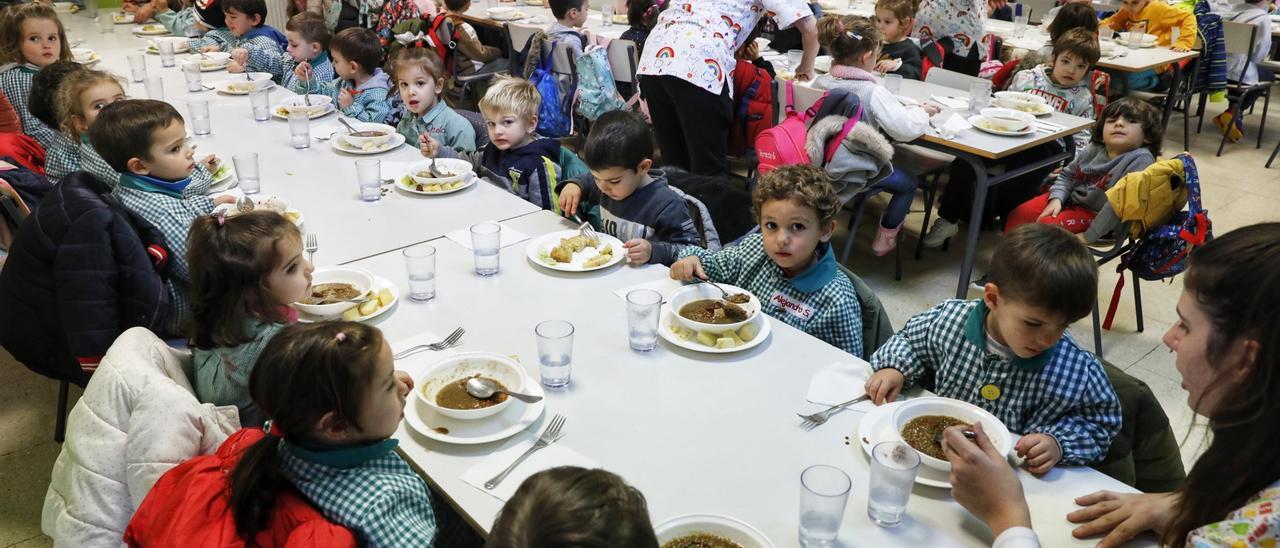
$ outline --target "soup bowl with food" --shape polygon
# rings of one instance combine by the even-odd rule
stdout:
[[[312,116],[315,116],[327,112],[330,108],[332,102],[332,98],[325,95],[311,94],[304,97],[301,95],[289,97],[283,100],[279,105],[279,109],[283,110],[286,115],[293,112],[304,112]]]
[[[1029,93],[1013,91],[1001,91],[995,93],[995,104],[998,107],[1025,112],[1038,112],[1043,108],[1042,105],[1047,105],[1046,99],[1040,96]]]
[[[773,544],[763,533],[746,523],[731,517],[712,514],[692,514],[669,519],[654,527],[660,548],[686,548],[690,547],[709,548],[772,548]]]
[[[224,52],[206,52],[202,57],[198,57],[193,60],[198,62],[202,70],[210,70],[224,67],[229,65],[231,54]]]
[[[411,179],[420,184],[427,185],[434,184],[438,185],[451,183],[463,180],[466,175],[472,171],[472,165],[469,161],[450,158],[437,158],[434,163],[436,171],[444,177],[434,177],[430,170],[431,161],[423,162],[413,165],[409,173]]]
[[[922,464],[949,474],[951,467],[942,451],[941,445],[934,440],[937,433],[953,425],[972,425],[980,422],[984,432],[1001,454],[1007,456],[1012,448],[1012,437],[1006,426],[989,412],[967,402],[943,397],[928,397],[907,400],[895,409],[891,420],[896,436],[920,453]]]
[[[513,399],[504,394],[495,394],[490,398],[483,400],[470,396],[465,389],[465,384],[470,378],[479,377],[493,381],[506,390],[519,393],[523,390],[526,376],[523,368],[511,358],[500,354],[483,352],[471,352],[454,355],[432,364],[416,382],[416,396],[435,412],[448,417],[464,420],[480,419],[497,414],[510,405]]]
[[[754,320],[761,310],[761,303],[754,295],[744,289],[726,284],[716,284],[730,294],[731,301],[726,303],[724,294],[715,286],[708,283],[696,283],[682,287],[668,296],[668,302],[678,322],[687,328],[696,331],[722,332],[737,329]]]
[[[248,72],[246,78],[244,74],[237,74],[227,79],[225,85],[227,90],[236,93],[246,93],[270,87],[273,85],[272,74],[265,72]]]
[[[396,132],[396,128],[392,126],[384,124],[368,122],[358,122],[352,121],[350,123],[355,132],[350,132],[343,136],[344,140],[351,145],[357,147],[362,147],[368,144],[379,145],[390,140]]]
[[[1008,132],[1019,132],[1028,131],[1035,123],[1035,116],[1029,113],[1018,110],[1003,108],[983,108],[980,113],[982,118],[991,125],[991,129]]]
[[[358,304],[358,299],[369,293],[375,282],[368,273],[361,270],[339,267],[316,269],[312,276],[312,284],[307,298],[292,305],[298,310],[319,317],[330,317],[340,315],[348,309]]]

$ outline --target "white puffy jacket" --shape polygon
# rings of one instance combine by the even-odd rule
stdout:
[[[171,348],[145,328],[135,327],[123,333],[112,345],[69,415],[66,440],[53,468],[51,484],[46,495],[42,517],[42,531],[55,540],[55,546],[83,547],[122,546],[122,535],[132,515],[154,483],[172,467],[194,456],[212,453],[232,433],[241,427],[235,406],[218,407],[197,402],[191,383],[192,367],[190,353]]]

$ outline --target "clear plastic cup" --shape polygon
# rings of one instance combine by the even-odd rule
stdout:
[[[874,446],[872,450],[871,469],[867,512],[872,521],[882,527],[892,527],[898,525],[905,514],[914,481],[921,462],[919,454],[905,443],[898,441],[884,441]]]
[[[541,383],[548,388],[561,388],[570,384],[571,376],[574,326],[570,322],[559,320],[549,320],[539,323],[535,328],[540,366]]]
[[[660,292],[650,289],[637,289],[627,293],[626,297],[627,305],[628,337],[630,348],[635,351],[644,352],[652,351],[657,345],[657,334],[662,297]]]
[[[288,119],[288,124],[292,146],[296,149],[305,149],[310,148],[310,113],[302,111],[289,112]]]
[[[897,95],[900,93],[903,77],[898,74],[886,74],[883,76],[882,83],[883,87],[893,95]]]
[[[189,100],[188,105],[192,130],[195,135],[207,135],[211,133],[211,121],[208,100]]]
[[[99,27],[101,33],[106,34],[114,33],[115,29],[115,24],[113,18],[113,14],[105,12],[100,12],[97,18],[97,20]]]
[[[436,291],[436,249],[431,244],[422,244],[408,247],[402,251],[405,261],[409,284],[409,296],[412,301],[427,301],[434,298]]]
[[[803,470],[800,479],[800,516],[799,543],[805,547],[828,547],[835,546],[851,487],[851,481],[847,474],[838,468],[826,465],[815,465]]]
[[[602,26],[608,27],[613,25],[613,19],[615,11],[613,4],[607,3],[602,8]]]
[[[263,122],[270,119],[270,111],[271,107],[270,100],[270,88],[264,88],[255,90],[250,92],[250,101],[255,121]]]
[[[364,159],[355,161],[358,183],[362,200],[368,202],[375,202],[380,200],[381,196],[381,181],[380,160],[374,159]]]
[[[1025,34],[1029,19],[1028,15],[1019,15],[1014,18],[1013,39],[1021,39]]]
[[[476,273],[481,276],[490,276],[499,273],[499,260],[501,244],[501,225],[490,222],[473,225],[470,229]]]
[[[164,101],[165,97],[164,92],[164,86],[163,79],[158,76],[146,78],[144,84],[148,98],[159,101]]]
[[[132,82],[143,82],[146,78],[146,59],[143,53],[129,55],[127,58],[130,69]]]
[[[260,183],[258,153],[247,153],[233,156],[233,161],[239,186],[245,195],[252,195],[260,192]]]
[[[981,110],[987,107],[990,101],[992,85],[991,81],[987,80],[982,80],[984,81],[971,83],[969,87],[970,97],[969,110],[971,115],[975,115],[979,114]]]
[[[187,86],[188,92],[198,92],[203,91],[202,74],[199,63],[183,63],[182,68]]]
[[[162,67],[174,67],[176,63],[174,48],[174,43],[169,40],[159,40],[157,44]]]

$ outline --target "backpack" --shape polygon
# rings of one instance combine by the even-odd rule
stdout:
[[[578,79],[576,111],[588,120],[594,121],[603,113],[624,109],[626,104],[618,92],[609,62],[607,44],[603,46],[589,46],[576,61]]]
[[[387,47],[393,40],[393,29],[403,21],[412,20],[421,20],[423,16],[419,11],[413,0],[353,0],[360,12],[361,20],[377,34],[383,48]]]
[[[747,61],[739,60],[733,72],[734,106],[733,120],[729,136],[728,151],[731,156],[742,156],[756,140],[761,132],[769,128],[774,118],[773,80],[767,71]]]
[[[793,84],[789,79],[786,83],[785,119],[777,125],[761,131],[755,142],[755,147],[759,161],[758,171],[762,174],[784,165],[803,164],[811,163],[806,147],[807,124],[825,99],[826,94],[802,114],[795,112]]]
[[[562,91],[561,77],[551,70],[553,48],[545,48],[545,52],[541,55],[528,79],[538,90],[541,100],[538,111],[538,120],[537,133],[545,137],[558,138],[573,134],[572,98],[572,84],[567,85],[567,90]]]
[[[928,71],[934,67],[942,67],[944,63],[946,51],[950,50],[952,43],[951,37],[944,37],[937,40],[925,42],[921,44],[922,61],[921,74],[920,78],[923,82],[927,76]]]

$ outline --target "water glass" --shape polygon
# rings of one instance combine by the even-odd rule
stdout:
[[[538,324],[535,329],[539,357],[541,382],[546,388],[560,388],[569,385],[571,375],[574,326],[569,322],[560,320],[548,320]]]
[[[160,40],[157,44],[162,67],[174,67],[176,63],[174,52],[174,43],[169,40]]]
[[[256,152],[233,156],[233,162],[240,188],[245,195],[252,195],[260,192],[260,182],[258,156]]]
[[[1115,32],[1114,29],[1108,26],[1102,26],[1099,28],[1100,38],[1102,40],[1112,40]]]
[[[97,19],[101,33],[105,34],[114,33],[115,25],[112,13],[103,12],[98,15]]]
[[[883,87],[893,95],[897,95],[900,93],[903,77],[898,74],[886,74],[883,76],[882,83]]]
[[[249,95],[255,121],[262,122],[270,119],[270,88],[252,90]]]
[[[164,86],[163,79],[158,76],[146,78],[144,84],[148,98],[159,101],[164,101]]]
[[[650,289],[638,289],[626,293],[629,342],[630,349],[641,352],[647,352],[653,350],[657,345],[657,334],[662,297],[660,292]]]
[[[309,112],[301,111],[294,111],[289,113],[287,117],[292,146],[296,149],[305,149],[310,147],[310,125],[309,127],[310,116]]]
[[[99,11],[98,0],[85,0],[84,4],[85,10],[85,14],[87,17],[94,18],[98,16]]]
[[[799,542],[804,547],[828,547],[835,546],[851,486],[851,480],[843,471],[836,467],[825,465],[815,465],[803,470],[800,479],[801,484],[799,509],[800,513]]]
[[[194,135],[207,135],[211,133],[211,121],[208,100],[189,100],[188,105]]]
[[[144,54],[137,54],[129,55],[127,58],[131,73],[131,81],[136,83],[139,82],[143,82],[146,78],[146,59]]]
[[[1133,22],[1129,28],[1128,33],[1128,47],[1132,49],[1136,49],[1141,47],[1143,39],[1146,33],[1147,25],[1145,21],[1140,22]]]
[[[402,251],[404,258],[409,281],[409,298],[415,301],[427,301],[433,299],[435,295],[436,250],[431,244],[421,244],[407,248]]]
[[[919,454],[908,445],[900,441],[884,441],[873,447],[872,452],[870,481],[867,512],[872,521],[882,527],[892,527],[898,525],[904,516],[911,491],[921,460]]]
[[[1027,15],[1019,15],[1014,18],[1014,25],[1012,37],[1015,39],[1021,39],[1025,34],[1029,19]]]
[[[976,115],[989,104],[992,85],[991,81],[987,80],[982,80],[984,81],[971,83],[969,88],[970,98],[969,110],[971,115]]]
[[[202,78],[202,74],[199,63],[183,63],[182,70],[186,80],[188,92],[199,92],[203,90]]]
[[[803,50],[792,49],[786,52],[786,57],[790,72],[797,72],[803,59]]]
[[[501,227],[498,223],[488,222],[474,225],[470,227],[476,274],[483,276],[489,276],[499,273],[499,259],[501,236]]]
[[[602,26],[608,27],[613,25],[613,19],[615,12],[614,4],[605,4],[602,8]]]
[[[374,159],[364,159],[355,161],[358,182],[362,200],[368,202],[375,202],[380,200],[381,196],[381,183],[380,160]]]
[[[199,38],[202,34],[199,28],[195,24],[191,24],[184,27],[183,32],[184,36],[190,39]]]

